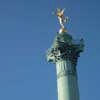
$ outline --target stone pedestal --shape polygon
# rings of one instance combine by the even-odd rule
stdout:
[[[76,67],[78,58],[80,54],[81,51],[82,53],[84,46],[83,39],[79,40],[74,40],[71,35],[70,35],[66,33],[61,33],[63,34],[58,34],[56,37],[52,46],[48,51],[47,54],[47,60],[50,62],[52,62],[56,64],[56,68],[57,80],[58,96],[58,100],[79,100],[79,91],[78,87],[77,74]]]

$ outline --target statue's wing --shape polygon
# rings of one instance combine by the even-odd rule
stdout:
[[[65,9],[66,8],[62,9],[61,13],[64,14]]]

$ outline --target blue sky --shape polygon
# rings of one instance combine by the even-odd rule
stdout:
[[[56,17],[52,15],[52,13],[57,7],[61,7],[66,8],[66,15],[70,17],[70,21],[67,26],[68,30],[71,35],[76,38],[80,38],[83,37],[85,41],[85,49],[84,53],[82,53],[77,66],[80,92],[80,96],[81,100],[99,100],[100,98],[100,80],[99,76],[100,70],[100,34],[100,1],[98,0],[76,0],[78,1],[72,0],[0,0],[0,100],[57,100],[56,78],[55,65],[47,63],[46,60],[45,54],[47,49],[52,45],[52,43],[57,31],[58,31],[59,27]]]

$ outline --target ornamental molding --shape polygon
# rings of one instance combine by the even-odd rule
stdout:
[[[60,60],[67,60],[67,59],[69,60],[74,64],[78,63],[77,62],[78,57],[80,56],[80,52],[84,52],[83,51],[84,46],[83,39],[80,40],[76,42],[76,41],[72,39],[72,37],[68,34],[64,33],[62,34],[58,34],[56,37],[52,46],[47,52],[47,61],[55,63],[59,61]]]

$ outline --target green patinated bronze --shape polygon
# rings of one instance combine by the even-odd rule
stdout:
[[[77,40],[73,39],[73,37],[67,33],[65,32],[60,34],[58,33],[57,35],[54,40],[54,41],[50,49],[48,49],[47,54],[47,61],[50,62],[55,63],[56,65],[57,76],[57,80],[58,96],[58,100],[79,100],[79,92],[77,78],[77,73],[76,68],[78,57],[79,57],[81,52],[83,52],[84,47],[84,43],[83,39]]]
[[[63,33],[61,34],[57,34],[57,35],[54,40],[53,44],[49,50],[48,49],[47,56],[47,60],[50,62],[55,62],[60,58],[61,58],[64,59],[62,58],[76,60],[77,58],[78,57],[79,57],[80,52],[82,52],[84,47],[84,43],[83,39],[78,40],[74,40],[71,35],[70,35],[67,33]]]

